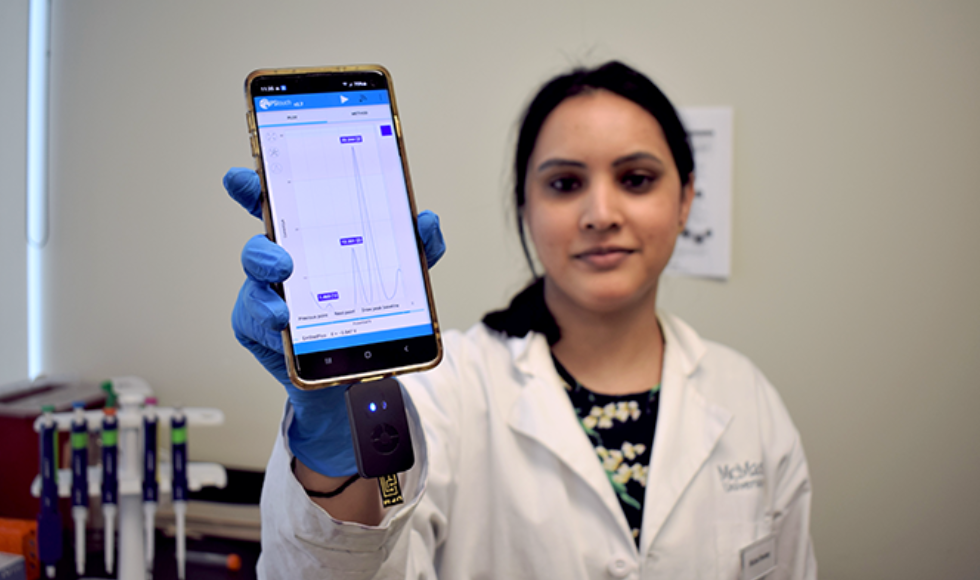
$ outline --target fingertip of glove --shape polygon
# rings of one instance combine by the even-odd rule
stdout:
[[[440,225],[439,215],[430,210],[426,209],[421,211],[418,215],[419,227],[426,230],[434,228],[439,229]]]
[[[420,237],[422,238],[427,262],[429,267],[433,267],[445,253],[446,249],[444,238],[441,231],[439,216],[430,210],[424,210],[418,214],[418,224]]]
[[[243,188],[253,185],[257,178],[257,174],[253,170],[240,167],[232,167],[226,173],[223,178],[223,185],[231,194]]]
[[[223,184],[228,194],[255,217],[261,217],[261,205],[260,200],[261,188],[257,174],[253,170],[239,167],[233,167],[227,171],[223,179]]]
[[[248,275],[260,281],[276,283],[284,281],[293,273],[293,262],[290,255],[285,249],[268,239],[265,235],[258,234],[247,241],[242,251],[241,258],[244,269]]]

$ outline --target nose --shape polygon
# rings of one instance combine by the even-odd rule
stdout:
[[[618,229],[623,223],[623,218],[619,204],[618,193],[614,185],[603,180],[598,183],[593,183],[582,199],[583,204],[580,223],[581,230],[601,231]]]

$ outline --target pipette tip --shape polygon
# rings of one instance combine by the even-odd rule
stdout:
[[[115,522],[116,506],[113,504],[103,504],[105,524],[105,564],[106,570],[109,574],[113,573],[114,566],[115,544]]]

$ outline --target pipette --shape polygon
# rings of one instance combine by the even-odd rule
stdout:
[[[40,431],[40,464],[42,480],[41,499],[41,509],[37,519],[38,557],[45,566],[47,578],[55,578],[56,566],[62,555],[62,539],[61,520],[58,510],[58,495],[57,472],[58,465],[57,450],[57,428],[53,416],[54,407],[46,404],[42,409],[44,418]]]
[[[85,566],[85,543],[89,501],[88,494],[88,445],[89,441],[88,426],[84,411],[85,403],[77,400],[73,405],[75,415],[72,422],[71,436],[72,458],[72,514],[75,526],[75,557],[77,574],[83,577]]]
[[[116,416],[116,409],[108,405],[104,410],[102,437],[102,506],[105,525],[105,565],[107,573],[111,575],[114,567],[115,537],[115,519],[117,508],[118,482],[117,461],[118,422]],[[110,396],[109,402],[114,404],[114,397]]]
[[[186,418],[181,408],[175,408],[171,421],[172,462],[173,472],[172,482],[173,494],[173,504],[176,526],[176,556],[178,571],[178,579],[185,580],[186,556],[186,536],[185,531],[188,487],[187,474],[187,437]]]
[[[155,535],[155,516],[158,498],[157,463],[157,446],[158,422],[156,410],[156,398],[147,396],[143,419],[144,450],[143,463],[143,499],[145,528],[146,564],[147,570],[153,570]]]

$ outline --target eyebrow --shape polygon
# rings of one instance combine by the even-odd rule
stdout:
[[[617,159],[611,164],[615,167],[624,164],[640,160],[651,160],[662,166],[664,164],[662,160],[653,154],[645,152],[637,152]]]
[[[640,160],[649,160],[663,166],[664,162],[658,157],[650,153],[644,152],[639,152],[621,157],[613,161],[612,166],[615,167]],[[547,160],[542,163],[536,168],[539,173],[551,167],[566,167],[587,168],[586,164],[582,162],[566,159],[556,158]]]
[[[583,162],[557,158],[555,159],[550,159],[542,163],[537,167],[537,171],[540,172],[554,166],[563,167],[568,166],[580,168],[585,168],[586,166]]]

